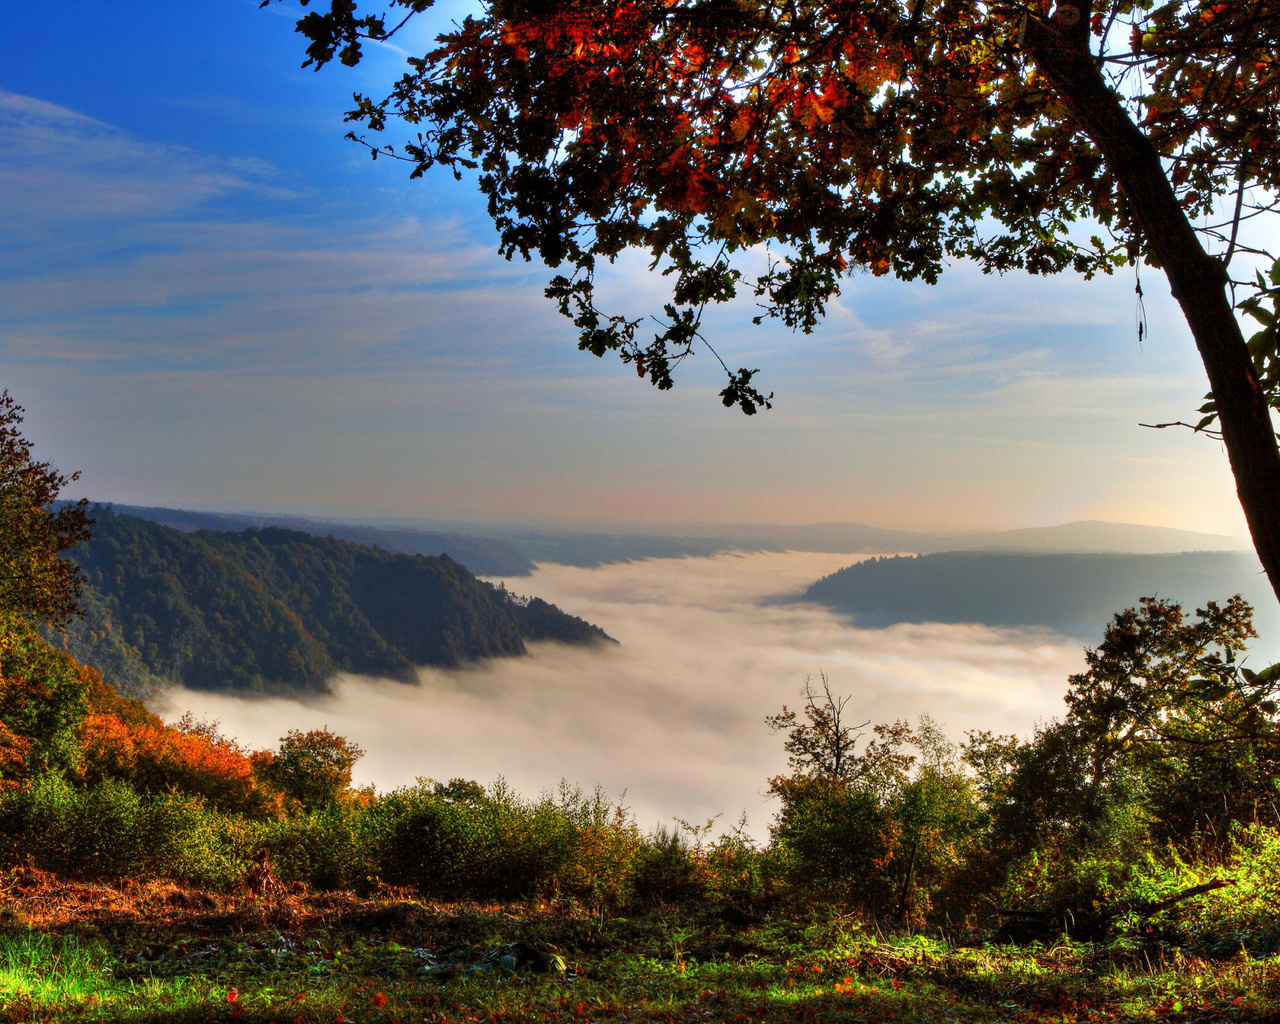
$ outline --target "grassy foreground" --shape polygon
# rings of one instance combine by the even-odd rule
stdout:
[[[479,1022],[711,1022],[1180,1021],[1280,1021],[1280,958],[1201,961],[1149,937],[1096,945],[1001,947],[902,933],[882,933],[850,918],[821,915],[746,919],[684,911],[621,919],[545,904],[491,906],[423,903],[391,889],[367,898],[302,890],[265,898],[211,893],[158,882],[127,882],[114,886],[65,882],[45,873],[23,869],[0,874],[0,1021]]]

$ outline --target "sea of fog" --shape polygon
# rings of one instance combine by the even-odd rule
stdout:
[[[306,699],[246,699],[181,689],[170,694],[169,718],[186,711],[220,722],[224,732],[253,747],[274,747],[288,729],[332,728],[368,751],[355,770],[355,781],[387,790],[426,776],[440,781],[460,776],[488,783],[500,777],[528,797],[557,788],[562,779],[620,798],[646,827],[680,818],[697,823],[721,814],[717,826],[731,826],[745,811],[751,833],[762,838],[773,814],[766,779],[786,769],[781,736],[769,732],[764,719],[787,703],[794,708],[806,676],[825,672],[837,692],[851,695],[852,722],[880,722],[929,714],[957,741],[971,728],[1028,734],[1036,721],[1060,714],[1067,676],[1084,666],[1080,641],[1049,630],[938,624],[907,624],[861,630],[824,607],[774,600],[801,592],[816,579],[856,560],[858,556],[791,552],[648,560],[590,568],[542,565],[532,577],[507,582],[517,592],[536,594],[600,626],[621,643],[590,649],[538,643],[528,657],[489,661],[459,669],[423,668],[417,686],[346,674],[334,681],[332,696]]]

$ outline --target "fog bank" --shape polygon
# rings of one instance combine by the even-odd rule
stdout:
[[[512,587],[544,598],[601,626],[622,645],[585,649],[549,644],[534,645],[528,658],[489,661],[458,670],[421,669],[418,687],[359,676],[339,676],[331,696],[311,700],[249,699],[184,690],[171,693],[168,717],[185,711],[220,720],[225,732],[254,747],[275,746],[285,731],[329,726],[367,749],[355,779],[386,790],[426,776],[440,780],[461,776],[488,783],[500,776],[528,797],[556,786],[561,778],[621,796],[646,826],[680,817],[695,822],[722,813],[721,826],[747,811],[753,835],[764,836],[773,810],[764,795],[769,777],[785,769],[781,737],[769,733],[763,718],[795,700],[806,675],[825,671],[837,691],[854,695],[848,711],[873,723],[929,713],[956,740],[975,727],[1026,734],[1037,720],[1059,714],[1067,676],[1084,665],[1080,641],[1048,630],[936,624],[902,624],[874,630],[854,628],[828,610],[808,604],[768,603],[768,599],[798,592],[857,556],[807,553],[761,553],[650,560],[592,568],[545,565]]]

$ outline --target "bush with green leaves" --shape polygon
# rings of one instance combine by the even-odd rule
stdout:
[[[367,826],[377,851],[378,873],[386,882],[413,886],[427,895],[501,898],[560,895],[596,900],[616,897],[624,884],[630,848],[635,845],[634,826],[599,793],[586,797],[574,789],[562,789],[558,799],[547,796],[533,802],[522,798],[500,782],[479,794],[425,781],[390,793],[369,808]]]
[[[712,905],[744,911],[759,907],[768,902],[776,887],[774,860],[768,851],[762,849],[745,834],[745,819],[736,827],[725,833],[705,848],[702,857],[707,879],[707,893]]]
[[[993,894],[999,906],[1010,909],[1042,911],[1052,914],[1094,914],[1138,895],[1144,874],[1150,875],[1154,862],[1146,859],[1152,849],[1149,836],[1149,818],[1139,804],[1113,806],[1105,820],[1095,823],[1096,831],[1088,845],[1076,843],[1038,846],[1011,862],[1003,882]]]
[[[874,794],[828,777],[801,777],[774,781],[774,791],[782,797],[783,806],[773,830],[774,845],[784,879],[795,891],[862,907],[873,913],[891,909],[892,895],[885,868],[900,835],[892,819]]]
[[[284,882],[303,882],[316,888],[327,890],[350,889],[364,892],[374,885],[378,877],[378,838],[375,827],[377,816],[373,809],[361,803],[334,803],[317,810],[292,815],[283,819],[262,824],[255,834],[257,843],[268,851],[277,877]]]
[[[1243,949],[1256,956],[1270,956],[1280,952],[1280,855],[1280,827],[1254,823],[1233,827],[1224,850],[1218,843],[1207,848],[1208,856],[1179,863],[1183,879],[1190,879],[1189,884],[1217,879],[1228,880],[1231,884],[1173,909],[1166,915],[1167,923],[1176,930],[1181,941],[1207,955],[1234,956]]]
[[[704,900],[708,893],[708,879],[702,865],[695,861],[689,840],[677,830],[660,827],[649,835],[646,842],[637,850],[633,863],[630,883],[633,896],[644,903],[662,905],[687,905]]]
[[[47,774],[0,799],[0,860],[8,864],[24,863],[74,877],[91,878],[154,877],[217,887],[229,886],[248,867],[246,835],[241,819],[209,810],[196,798],[174,793],[144,797],[120,780],[106,780],[92,787],[76,788],[57,775]]]

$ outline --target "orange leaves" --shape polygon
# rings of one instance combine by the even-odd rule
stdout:
[[[31,741],[17,733],[0,720],[0,791],[19,785],[15,776],[20,776],[25,768],[27,760],[32,748]]]
[[[809,128],[813,128],[818,120],[828,125],[834,120],[836,111],[834,107],[826,102],[814,93],[809,93],[803,96],[803,105],[799,116],[802,122]]]
[[[264,813],[278,805],[278,799],[260,789],[251,760],[234,743],[217,736],[215,731],[207,727],[190,731],[163,725],[131,726],[112,714],[96,714],[86,717],[81,738],[85,776],[91,781],[106,778],[120,778],[144,792],[161,792],[173,789],[202,797],[223,810]]]
[[[693,214],[707,213],[710,208],[715,179],[705,164],[693,154],[689,147],[682,147],[664,166],[666,180],[660,196],[665,206],[674,211]]]
[[[846,75],[863,94],[872,95],[876,93],[886,81],[888,81],[896,70],[891,64],[877,59],[866,59],[856,62],[851,62],[846,71]]]
[[[706,51],[694,42],[681,48],[677,56],[677,69],[683,72],[698,72],[706,62]]]
[[[644,14],[635,4],[583,4],[565,4],[549,14],[503,23],[496,27],[496,35],[517,59],[523,62],[529,61],[533,52],[552,54],[559,60],[574,62],[600,57],[615,58],[631,54],[646,34]],[[699,47],[688,47],[682,56],[685,68],[698,68],[706,57]]]
[[[91,778],[115,777],[120,778],[131,778],[134,772],[136,757],[136,746],[132,730],[114,715],[95,714],[86,717],[81,740],[85,761],[85,772]]]

